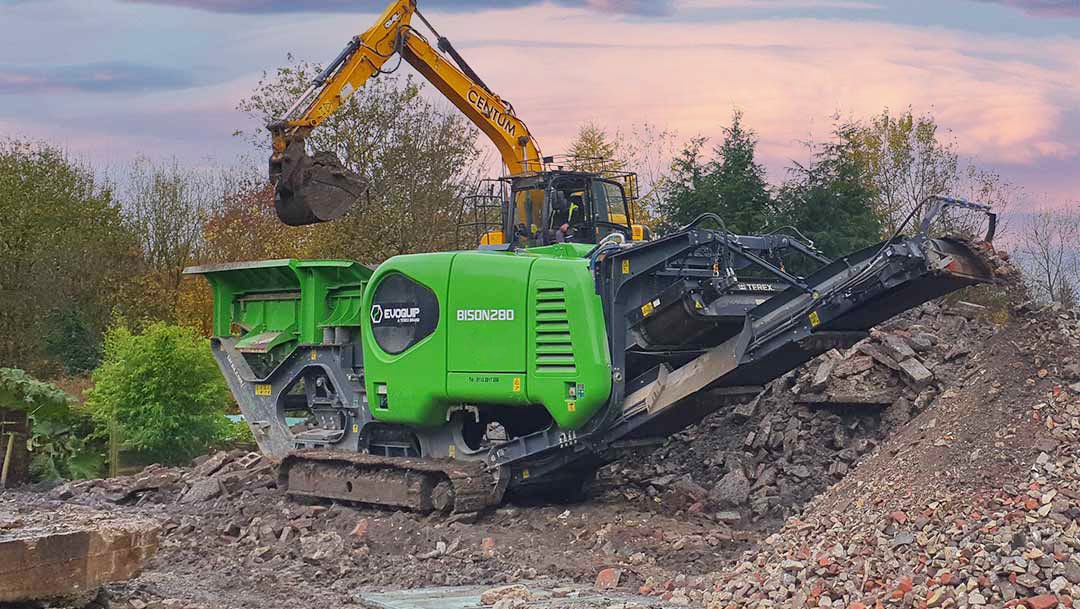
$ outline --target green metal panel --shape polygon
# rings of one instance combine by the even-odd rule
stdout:
[[[576,259],[583,258],[596,247],[590,244],[568,243],[560,243],[558,244],[530,248],[523,252],[526,255],[542,256],[552,258]]]
[[[448,330],[448,363],[450,372],[507,372],[524,373],[526,368],[526,353],[523,347],[526,339],[527,310],[526,305],[529,271],[536,258],[479,252],[457,254],[452,265],[447,312]]]
[[[277,332],[283,334],[273,339],[274,347],[293,341],[302,344],[316,344],[322,341],[321,326],[359,326],[360,300],[365,283],[372,273],[370,269],[354,261],[281,259],[255,262],[208,265],[186,269],[184,274],[198,274],[207,277],[214,294],[213,335],[224,338],[233,334],[233,324],[239,325],[243,331],[243,340],[251,340],[259,334]]]
[[[363,298],[361,322],[366,388],[373,418],[381,421],[429,426],[437,426],[445,423],[445,411],[449,400],[446,392],[447,340],[446,304],[451,265],[456,253],[429,253],[393,257],[379,267],[371,278]],[[381,281],[392,273],[399,273],[425,286],[434,292],[440,307],[438,323],[433,333],[398,355],[391,355],[382,350],[374,340],[370,313],[374,295]]]
[[[528,372],[528,394],[531,402],[543,404],[561,427],[579,428],[604,405],[611,391],[611,366],[601,300],[595,292],[592,275],[588,269],[588,261],[583,259],[541,258],[533,265],[530,280],[530,334],[525,347],[530,365]]]
[[[428,254],[392,258],[375,272],[364,300],[364,311],[370,311],[372,296],[382,277],[398,272],[429,287],[439,300],[440,320],[434,333],[397,356],[384,353],[371,337],[371,322],[368,315],[363,316],[365,375],[374,417],[382,421],[428,425],[444,424],[447,406],[465,403],[544,406],[561,427],[579,428],[606,402],[611,388],[611,368],[601,303],[595,292],[588,263],[569,247],[556,248],[576,255],[564,257],[486,253]],[[458,311],[487,311],[484,317],[458,321]],[[513,320],[507,319],[506,310],[514,310]],[[386,396],[384,409],[380,407],[382,392]]]
[[[479,404],[491,404],[511,406],[529,406],[526,375],[519,373],[452,372],[447,374],[447,394],[454,400],[462,403]]]

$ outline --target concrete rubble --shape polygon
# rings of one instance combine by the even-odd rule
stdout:
[[[688,507],[709,514],[725,513],[719,522],[732,522],[732,509],[748,522],[779,522],[797,512],[805,502],[850,472],[860,461],[979,365],[969,354],[996,332],[991,320],[959,314],[953,306],[929,303],[887,324],[845,351],[833,350],[771,384],[761,396],[751,402],[714,415],[694,427],[675,436],[657,450],[616,465],[616,479],[628,486],[622,492],[629,499],[647,497],[664,504]]]

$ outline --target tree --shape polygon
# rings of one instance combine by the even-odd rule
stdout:
[[[709,178],[707,162],[704,157],[703,150],[707,138],[699,136],[691,139],[673,159],[670,178],[664,190],[664,195],[659,208],[661,223],[656,227],[660,233],[669,232],[687,224],[700,215],[707,212],[714,212],[719,208],[713,182]]]
[[[369,179],[369,193],[327,232],[321,252],[325,255],[377,262],[392,255],[452,248],[456,243],[456,225],[461,209],[461,197],[475,187],[479,168],[478,131],[460,112],[439,108],[421,94],[422,86],[411,78],[385,74],[370,80],[306,139],[310,149],[334,152],[347,168]],[[290,59],[290,64],[261,79],[251,96],[241,100],[238,108],[264,124],[282,115],[322,68]],[[248,137],[262,152],[269,153],[269,135],[262,131],[237,134]],[[300,234],[305,228],[292,229],[289,234]]]
[[[663,129],[647,122],[632,126],[623,139],[621,156],[626,159],[626,169],[637,174],[637,208],[635,212],[635,221],[646,224],[651,227],[661,223],[660,211],[665,187],[671,177],[672,160],[675,156],[678,136],[675,130]]]
[[[1076,303],[1076,289],[1080,282],[1080,208],[1042,211],[1033,215],[1021,232],[1019,248],[1020,259],[1029,283],[1040,299],[1068,306]]]
[[[164,163],[156,163],[146,158],[135,160],[130,173],[123,211],[139,239],[144,259],[149,271],[149,282],[158,288],[162,308],[157,317],[172,319],[179,295],[183,269],[197,261],[201,242],[203,222],[222,196],[223,187],[211,174],[181,167],[175,159]]]
[[[316,257],[323,253],[326,238],[334,223],[325,223],[312,226],[309,230],[297,231],[279,221],[274,210],[274,194],[272,186],[261,177],[244,180],[238,183],[233,191],[226,194],[219,205],[209,213],[203,225],[201,256],[208,262],[229,262],[278,258],[295,258]]]
[[[580,126],[577,134],[568,151],[570,167],[576,170],[598,172],[606,170],[619,171],[626,169],[626,160],[621,153],[623,146],[622,136],[618,131],[610,135],[601,125],[593,121],[588,121]]]
[[[840,124],[835,127],[833,139],[816,150],[810,144],[812,162],[808,167],[796,163],[789,171],[790,178],[779,191],[778,200],[781,211],[778,222],[791,225],[808,238],[827,256],[834,257],[846,254],[880,241],[881,223],[873,208],[875,194],[865,173],[867,168],[860,161],[856,125]]]
[[[743,113],[737,110],[733,114],[731,126],[725,129],[725,138],[715,152],[717,159],[713,164],[712,175],[715,191],[720,203],[720,214],[731,231],[744,234],[759,232],[768,224],[772,216],[772,203],[767,184],[765,169],[756,161],[755,154],[757,139],[753,131],[745,128],[742,123]]]
[[[960,175],[958,157],[954,142],[942,139],[937,122],[928,114],[916,117],[910,108],[895,116],[887,109],[867,122],[859,125],[853,136],[857,142],[855,151],[868,169],[867,177],[874,191],[874,209],[886,234],[892,234],[906,217],[914,211],[930,196],[950,194]],[[914,214],[911,225],[919,225],[924,208]]]
[[[626,194],[631,198],[632,213],[635,223],[653,227],[657,224],[662,198],[661,194],[670,170],[676,135],[673,131],[661,129],[649,123],[644,123],[632,126],[628,134],[617,130],[611,133],[597,122],[589,121],[580,126],[577,134],[568,151],[570,169],[600,173],[609,172],[632,172],[636,178]]]
[[[52,145],[27,141],[9,140],[0,143],[0,327],[0,366],[20,367],[46,377],[64,368],[73,372],[95,365],[97,348],[111,310],[131,295],[131,277],[138,273],[139,255],[136,239],[122,217],[110,187],[97,181],[93,172]],[[47,337],[60,340],[78,336],[79,344],[68,350],[60,341],[47,345]]]
[[[774,211],[764,168],[757,161],[755,155],[757,140],[755,133],[744,127],[742,113],[735,110],[730,127],[726,128],[724,140],[713,151],[713,158],[706,161],[702,152],[707,139],[700,137],[692,139],[674,159],[669,183],[660,210],[666,221],[665,226],[669,229],[684,225],[703,213],[710,212],[720,216],[728,230],[743,234],[759,232],[773,219]]]
[[[94,387],[88,392],[87,407],[91,409],[99,434],[107,435],[115,423],[125,448],[136,450],[148,457],[169,464],[181,463],[205,451],[226,433],[225,407],[228,402],[228,389],[213,359],[208,342],[193,329],[155,322],[137,335],[118,323],[106,335],[104,361],[93,374]]]

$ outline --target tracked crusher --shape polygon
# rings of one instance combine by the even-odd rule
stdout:
[[[354,261],[280,260],[190,268],[187,272],[206,276],[215,291],[212,350],[263,453],[280,462],[280,476],[289,493],[421,510],[472,511],[500,503],[507,493],[552,492],[564,497],[578,493],[600,466],[614,460],[623,449],[656,443],[725,406],[751,399],[769,382],[829,349],[848,347],[866,336],[872,326],[919,304],[969,285],[994,281],[989,243],[929,237],[927,221],[914,237],[897,237],[830,262],[793,236],[739,236],[698,223],[649,242],[607,237],[598,245],[566,243],[537,247],[489,246],[481,250],[397,256],[373,270]],[[801,276],[785,269],[781,259],[794,251],[819,267]]]

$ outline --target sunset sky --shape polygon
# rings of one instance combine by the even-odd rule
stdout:
[[[582,121],[592,120],[615,130],[646,121],[678,132],[682,140],[697,134],[716,137],[737,107],[760,136],[760,156],[776,180],[791,160],[806,157],[799,141],[825,138],[834,114],[859,118],[890,108],[930,112],[954,134],[962,155],[1024,187],[1038,205],[1080,201],[1080,0],[567,0],[535,2],[420,0],[420,7],[498,93],[512,101],[548,154],[562,152]],[[121,166],[139,154],[193,163],[230,162],[253,149],[232,132],[253,127],[234,105],[250,91],[262,71],[284,63],[286,53],[315,62],[329,61],[350,37],[368,28],[385,3],[377,0],[0,0],[0,135],[47,139],[100,166]]]

